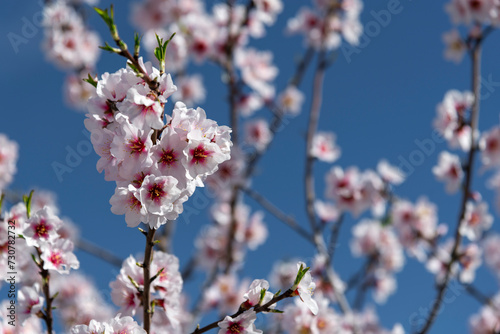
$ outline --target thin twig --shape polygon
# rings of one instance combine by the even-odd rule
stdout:
[[[124,259],[122,259],[103,248],[80,237],[76,242],[76,247],[81,250],[109,263],[116,267],[121,268]]]
[[[269,311],[271,306],[282,300],[286,298],[292,297],[293,291],[290,289],[278,296],[273,297],[270,301],[263,305],[253,307],[253,310],[257,313]],[[202,328],[198,328],[190,334],[198,334],[203,333],[211,329],[218,327],[218,323],[225,319],[220,319]],[[240,309],[230,317],[234,319],[246,311],[245,309]]]
[[[142,293],[143,315],[143,320],[144,322],[143,327],[146,333],[150,334],[151,318],[152,314],[154,310],[150,310],[150,288],[151,282],[150,265],[152,260],[152,256],[154,243],[154,237],[156,230],[148,226],[148,231],[146,237],[146,244],[145,248],[144,261],[142,265],[143,269],[144,276],[144,290]]]
[[[332,225],[331,236],[329,242],[328,249],[328,253],[331,260],[331,264],[333,267],[333,263],[335,251],[337,247],[337,241],[340,233],[340,229],[344,220],[344,214],[341,214],[337,220],[335,221],[333,227]]]
[[[290,216],[287,215],[283,212],[277,207],[263,196],[249,187],[241,189],[252,198],[264,208],[281,221],[294,230],[301,236],[310,242],[314,243],[312,235],[298,224],[296,220]]]
[[[444,294],[452,274],[451,273],[452,266],[459,258],[458,250],[461,243],[462,237],[460,231],[462,223],[464,220],[466,205],[470,195],[472,179],[474,158],[477,149],[476,140],[476,133],[478,128],[478,124],[480,105],[480,90],[481,44],[482,40],[480,37],[472,48],[471,52],[472,58],[472,88],[474,96],[474,101],[471,112],[470,124],[471,130],[471,148],[468,155],[467,164],[464,168],[466,174],[457,226],[455,231],[455,235],[453,247],[451,251],[451,257],[445,268],[445,275],[442,284],[438,287],[437,296],[435,300],[429,317],[423,327],[418,333],[423,334],[428,332],[436,319],[440,309]]]

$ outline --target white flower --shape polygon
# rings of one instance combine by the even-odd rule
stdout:
[[[340,148],[335,145],[336,135],[332,132],[317,132],[313,138],[311,150],[310,155],[322,161],[331,163],[335,161],[339,158],[340,154]]]
[[[218,334],[262,334],[262,331],[256,329],[254,323],[256,319],[256,314],[253,310],[249,310],[234,318],[234,319],[227,315],[224,320],[218,323],[218,325],[221,329],[219,330]]]
[[[475,203],[471,202],[467,202],[463,221],[461,223],[459,233],[467,237],[472,241],[478,240],[481,236],[483,232],[490,228],[493,222],[493,218],[488,212],[488,206],[486,202]]]
[[[300,298],[307,306],[311,312],[315,315],[318,313],[318,305],[316,301],[312,298],[316,285],[312,280],[311,273],[307,271],[297,286],[294,292],[294,296],[298,294]],[[302,270],[306,267],[304,262],[300,262],[296,265],[298,270]]]
[[[44,298],[40,294],[40,288],[38,283],[34,283],[33,287],[29,286],[25,286],[20,289],[18,293],[18,298],[19,308],[18,315],[21,326],[24,325],[25,322],[30,316],[35,315],[41,310],[44,304]]]

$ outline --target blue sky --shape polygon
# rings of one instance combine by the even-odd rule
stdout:
[[[361,169],[374,168],[382,157],[397,165],[421,151],[424,157],[422,164],[415,166],[404,184],[396,188],[397,195],[415,202],[423,194],[438,205],[439,221],[450,224],[450,229],[454,230],[458,213],[459,195],[446,195],[443,185],[435,180],[431,171],[441,150],[447,149],[446,145],[432,140],[432,121],[435,115],[435,108],[449,89],[470,90],[470,61],[466,58],[459,66],[444,60],[441,34],[453,27],[444,9],[445,1],[421,1],[401,0],[399,13],[391,16],[390,23],[368,38],[366,45],[348,61],[341,52],[327,74],[324,99],[319,130],[335,131],[343,156],[335,163],[344,167],[355,165]],[[26,191],[35,186],[56,192],[61,212],[79,225],[83,237],[123,257],[142,251],[144,239],[135,229],[127,228],[122,216],[112,215],[108,201],[114,191],[114,184],[107,182],[96,170],[97,155],[93,153],[81,155],[81,162],[59,181],[52,167],[53,162],[65,163],[68,147],[74,150],[88,140],[84,133],[83,114],[72,111],[63,103],[62,92],[64,74],[46,61],[40,47],[44,32],[38,27],[16,53],[6,35],[11,32],[21,35],[24,19],[32,22],[41,8],[37,2],[2,2],[0,6],[3,16],[1,23],[2,72],[4,76],[2,87],[3,114],[0,131],[20,144],[20,155],[17,174],[11,188]],[[304,112],[289,122],[276,138],[269,153],[258,166],[253,187],[307,227],[303,197],[302,182],[307,118]],[[433,278],[424,267],[412,259],[408,259],[404,271],[398,274],[398,291],[378,310],[382,323],[391,328],[396,321],[402,323],[406,330],[410,329],[410,315],[428,307],[435,296]],[[266,244],[248,255],[243,275],[253,278],[267,277],[275,260],[282,257],[312,258],[313,249],[266,212],[265,220],[270,230],[270,237]],[[272,50],[281,74],[276,81],[278,91],[284,88],[297,56],[303,52],[301,37],[283,37],[286,19],[296,12],[299,2],[287,1],[288,6],[264,39],[254,42],[258,48]],[[464,292],[457,289],[455,301],[446,304],[432,332],[465,333],[469,315],[477,311],[480,305]],[[221,124],[228,124],[226,91],[220,80],[220,72],[214,66],[194,67],[192,71],[203,73],[208,92],[206,102],[202,105],[208,116]],[[201,212],[187,222],[181,218],[177,226],[173,249],[183,265],[193,253],[193,241],[201,227],[209,222],[208,214]],[[93,276],[100,289],[108,290],[108,284],[117,275],[117,269],[102,261],[78,251],[82,271]],[[355,220],[349,216],[339,239],[336,269],[345,280],[363,261],[351,259],[349,248],[350,232]],[[498,67],[500,36],[494,31],[484,44],[482,75],[485,81],[500,82]],[[484,84],[482,88],[491,93],[481,101],[480,130],[486,130],[498,123],[499,85]],[[121,35],[131,44],[133,31],[128,23],[129,5],[117,1],[115,9]],[[489,271],[483,268],[476,283],[487,295],[498,291],[497,282]],[[112,72],[124,65],[118,56],[102,53],[98,72]],[[386,9],[390,1],[367,2],[361,17],[362,24],[376,21],[371,12]],[[315,169],[317,193],[321,198],[324,188],[324,175],[332,166],[319,162]],[[483,186],[490,173],[475,176],[473,185],[492,204],[494,194]],[[93,13],[90,18],[91,26],[100,32],[103,40],[111,40],[103,25]],[[309,70],[301,88],[310,97],[312,74]],[[422,150],[418,142],[429,142],[428,150]],[[187,284],[187,291],[196,291],[195,284]],[[108,6],[110,1],[101,1],[100,7]],[[258,209],[250,198],[245,202]],[[307,97],[303,107],[308,108],[310,101]],[[493,230],[499,231],[498,223],[494,223]]]

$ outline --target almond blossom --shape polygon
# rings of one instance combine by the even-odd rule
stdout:
[[[310,154],[319,160],[327,162],[332,163],[338,159],[340,155],[340,148],[335,144],[336,136],[333,132],[317,132],[314,136],[313,140]]]
[[[49,270],[54,270],[62,274],[68,274],[71,268],[74,269],[78,269],[80,265],[78,260],[73,252],[74,245],[70,240],[58,239],[52,244],[42,244],[40,248],[41,252],[40,258],[44,261],[43,264],[43,268]]]
[[[316,301],[312,298],[316,285],[312,280],[311,272],[307,271],[298,284],[294,284],[293,289],[295,289],[293,295],[299,295],[300,298],[313,314],[316,315],[318,312],[318,305]],[[305,263],[300,262],[297,264],[297,268],[299,271],[305,269]]]
[[[482,236],[483,232],[489,229],[493,223],[493,217],[488,212],[488,207],[487,203],[483,202],[477,203],[471,202],[467,202],[463,221],[461,223],[459,231],[462,235],[466,236],[469,240],[474,241],[478,240]]]
[[[464,151],[469,151],[471,144],[471,129],[469,125],[465,124],[464,120],[466,115],[465,114],[471,107],[474,100],[474,97],[472,93],[468,91],[462,92],[455,90],[450,90],[445,95],[444,100],[436,107],[437,115],[433,123],[438,132],[447,140],[451,148],[460,148]]]
[[[446,183],[446,191],[449,193],[455,193],[461,186],[464,174],[461,162],[459,156],[444,151],[440,153],[438,165],[432,168],[432,170],[437,179]]]
[[[46,206],[42,209],[34,212],[30,219],[26,222],[23,234],[28,245],[39,247],[45,243],[54,243],[59,237],[57,231],[63,222],[54,214],[49,206]]]
[[[500,127],[495,127],[488,131],[483,133],[479,142],[479,147],[481,151],[481,160],[485,168],[495,167],[500,165]]]
[[[263,119],[255,119],[257,120],[250,121],[245,124],[245,128],[246,132],[245,141],[246,144],[255,147],[258,151],[262,151],[265,149],[272,139],[272,134],[267,121]]]
[[[27,319],[33,315],[36,316],[39,311],[41,311],[44,304],[44,297],[40,295],[40,288],[39,284],[36,284],[32,286],[25,286],[20,289],[18,293],[18,297],[19,309],[18,315],[21,326],[23,326]]]
[[[249,310],[234,318],[234,319],[229,316],[226,316],[223,321],[219,322],[218,325],[220,329],[218,334],[260,334],[264,333],[260,330],[256,329],[254,323],[256,319],[256,314],[253,310]]]

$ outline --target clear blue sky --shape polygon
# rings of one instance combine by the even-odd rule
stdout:
[[[431,138],[435,107],[449,89],[470,90],[470,63],[467,58],[459,66],[444,60],[441,35],[452,27],[444,8],[445,1],[401,0],[401,13],[391,16],[391,22],[380,30],[348,63],[341,53],[333,66],[328,70],[320,129],[334,131],[343,153],[337,164],[345,167],[356,165],[361,169],[374,168],[380,159],[385,158],[397,165],[419,148],[416,142]],[[56,192],[61,212],[79,225],[83,237],[123,257],[143,251],[144,238],[134,229],[127,228],[122,216],[112,215],[108,201],[114,191],[114,184],[107,182],[96,170],[97,154],[82,156],[82,161],[59,182],[51,164],[65,161],[68,147],[75,149],[80,141],[86,141],[83,123],[84,116],[66,107],[61,94],[64,74],[46,61],[40,47],[44,32],[39,28],[15,53],[6,36],[10,32],[21,34],[24,17],[30,21],[41,8],[37,2],[9,2],[0,3],[1,25],[2,74],[4,78],[1,93],[3,103],[0,131],[19,143],[20,155],[17,174],[11,188],[27,191],[35,186]],[[261,161],[253,186],[306,226],[302,183],[306,125],[306,112],[290,122],[276,139],[269,154]],[[398,274],[398,291],[378,310],[382,323],[389,327],[398,321],[410,331],[409,316],[421,308],[428,308],[435,295],[433,278],[423,266],[409,258],[403,271]],[[447,222],[454,231],[458,213],[459,195],[447,196],[443,185],[435,180],[430,169],[436,164],[439,152],[448,148],[443,144],[436,144],[434,149],[425,153],[425,161],[414,170],[403,185],[396,188],[397,195],[414,201],[423,194],[438,205],[439,222]],[[254,278],[266,278],[274,263],[269,258],[296,257],[311,259],[313,249],[266,212],[265,220],[270,230],[270,237],[266,244],[248,255],[244,275]],[[281,70],[277,82],[278,91],[285,86],[295,58],[303,51],[301,37],[283,39],[285,20],[296,12],[299,1],[286,1],[288,6],[265,38],[254,43],[259,48],[273,50],[275,62]],[[465,333],[469,315],[476,312],[481,305],[461,291],[454,302],[447,304],[431,333]],[[220,73],[213,66],[192,68],[203,73],[209,96],[203,106],[209,117],[221,124],[228,124],[226,92],[220,81]],[[180,219],[173,249],[183,265],[192,254],[194,238],[201,227],[209,222],[208,214],[200,213],[187,224]],[[93,276],[100,289],[109,291],[108,285],[117,273],[117,268],[79,251],[81,270]],[[345,280],[363,262],[351,260],[349,248],[350,231],[355,221],[350,216],[340,235],[336,269]],[[499,58],[500,54],[500,34],[493,32],[484,45],[482,76],[500,82]],[[480,129],[486,130],[499,122],[500,89],[494,87],[489,96],[482,101]],[[116,1],[115,8],[121,34],[131,45],[133,32],[128,23],[130,5]],[[490,271],[484,268],[479,271],[476,283],[486,294],[494,294],[499,288]],[[124,63],[117,55],[102,54],[98,67],[99,72],[114,72]],[[361,18],[363,23],[374,21],[371,11],[387,8],[387,1],[366,3]],[[482,191],[485,199],[492,203],[494,194],[483,186],[489,174],[474,178],[474,188]],[[322,196],[324,175],[331,166],[318,163],[316,169],[318,195]],[[111,40],[103,25],[93,13],[89,21],[105,40]],[[308,71],[302,88],[309,96],[312,76]],[[100,7],[109,6],[110,1],[101,1]],[[188,291],[197,291],[192,284],[187,286]],[[245,201],[257,209],[252,199]],[[498,223],[494,223],[493,230],[499,231]],[[308,107],[310,100],[306,99],[304,106]]]

